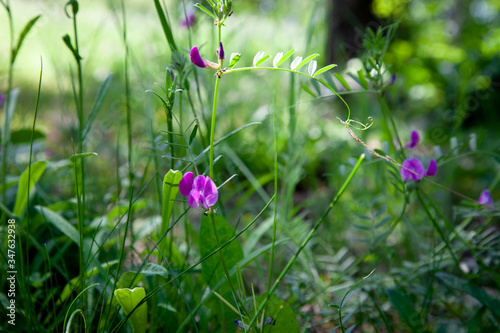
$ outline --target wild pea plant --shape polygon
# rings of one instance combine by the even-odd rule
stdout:
[[[295,49],[272,56],[258,51],[249,67],[237,67],[249,55],[226,52],[233,48],[223,30],[234,18],[231,0],[211,0],[194,6],[213,19],[215,41],[192,41],[193,14],[182,1],[186,40],[175,40],[173,20],[159,0],[152,1],[172,56],[163,83],[146,91],[160,101],[165,117],[156,132],[152,115],[148,116],[148,154],[134,148],[134,127],[138,126],[131,73],[136,70],[127,33],[127,14],[124,0],[113,10],[123,46],[123,84],[121,112],[127,139],[124,162],[120,165],[120,145],[116,144],[116,185],[110,180],[108,194],[96,193],[92,175],[100,155],[90,150],[93,125],[116,80],[108,74],[96,91],[93,104],[86,100],[85,57],[79,44],[79,14],[84,9],[78,1],[70,0],[64,7],[72,32],[58,41],[68,48],[72,63],[68,72],[77,132],[69,143],[70,159],[31,161],[38,148],[35,143],[38,97],[28,140],[21,142],[29,145],[29,165],[15,164],[22,172],[16,178],[14,164],[7,163],[11,156],[23,155],[18,142],[9,137],[17,91],[13,88],[14,62],[25,37],[37,21],[38,16],[28,22],[15,45],[10,1],[0,0],[9,15],[11,56],[2,138],[2,220],[16,220],[20,301],[15,304],[20,331],[174,332],[243,331],[252,332],[349,331],[430,331],[457,327],[442,319],[457,318],[469,331],[493,329],[498,323],[498,301],[491,293],[491,284],[498,290],[498,249],[494,249],[496,209],[490,190],[482,191],[477,202],[439,183],[451,163],[466,155],[481,153],[468,142],[452,147],[447,154],[425,148],[418,130],[402,135],[400,120],[394,117],[387,95],[397,79],[384,59],[398,24],[392,24],[374,31],[369,29],[364,37],[365,54],[361,68],[347,77],[333,72],[334,64],[318,69],[317,54],[293,57]],[[288,131],[283,130],[276,96],[267,123],[271,130],[265,147],[272,152],[271,171],[257,179],[230,147],[231,140],[265,124],[253,121],[221,135],[221,110],[232,92],[221,89],[221,82],[234,76],[264,71],[271,75],[290,75]],[[299,125],[297,83],[311,97],[313,108],[323,99],[339,100],[348,116],[338,120],[355,142],[348,172],[333,172],[331,190],[313,197],[315,210],[311,215],[293,199],[305,164],[298,138],[303,130]],[[382,116],[373,115],[367,124],[352,119],[346,96],[375,96]],[[467,201],[450,217],[431,191],[435,186]],[[70,197],[47,195],[47,189],[64,180],[65,174],[73,189]],[[362,136],[379,126],[382,130],[383,149],[373,149]],[[237,164],[250,185],[244,187],[239,175],[223,172],[228,159]],[[3,287],[0,301],[6,309],[9,299]],[[335,248],[335,235],[344,238],[341,248]],[[42,70],[38,82],[38,96],[42,98]],[[464,300],[463,294],[478,300],[473,305]],[[349,236],[342,228],[356,230],[356,237]],[[248,199],[253,191],[263,202]],[[363,245],[358,247],[345,245],[349,240]],[[2,256],[8,263],[9,253],[2,248]],[[1,239],[10,231],[2,226]],[[337,205],[341,196],[349,198],[341,205]],[[284,131],[286,144],[279,140]]]
[[[342,99],[328,82],[316,77],[337,65],[329,65],[317,70],[316,53],[304,59],[298,55],[291,63],[290,68],[280,68],[282,64],[291,57],[295,50],[291,50],[286,53],[280,52],[273,58],[273,67],[259,66],[271,57],[259,51],[255,56],[252,67],[236,68],[242,54],[234,53],[230,56],[228,68],[224,67],[225,54],[222,35],[224,24],[232,13],[232,1],[210,1],[211,10],[200,4],[195,5],[214,19],[214,24],[217,29],[218,43],[216,54],[218,63],[201,58],[198,47],[194,46],[190,52],[191,62],[199,68],[215,70],[215,84],[210,128],[209,163],[209,176],[199,175],[195,176],[193,172],[186,172],[180,181],[176,171],[170,171],[165,177],[163,194],[167,193],[171,196],[163,198],[163,211],[168,213],[163,215],[162,231],[168,232],[167,227],[172,209],[172,187],[178,186],[182,195],[186,197],[191,208],[204,207],[206,217],[202,219],[200,233],[206,229],[205,225],[211,221],[215,243],[212,249],[219,252],[221,266],[230,292],[221,294],[213,290],[214,294],[237,315],[235,322],[238,327],[246,331],[255,329],[268,331],[267,325],[279,331],[290,330],[299,331],[293,312],[288,305],[274,295],[274,291],[302,250],[308,243],[347,186],[363,160],[363,154],[359,159],[354,169],[322,217],[308,234],[295,254],[289,261],[273,284],[272,280],[274,254],[276,243],[276,219],[278,203],[276,135],[275,140],[275,193],[266,206],[269,206],[274,200],[274,217],[268,280],[268,291],[257,297],[253,295],[250,303],[246,300],[243,279],[239,269],[231,275],[226,262],[232,261],[233,271],[237,262],[232,257],[238,252],[238,245],[234,246],[233,254],[224,254],[223,247],[237,240],[234,236],[222,246],[219,234],[221,229],[230,227],[222,216],[216,214],[215,206],[218,199],[218,189],[214,182],[214,146],[223,140],[215,142],[216,117],[220,80],[228,74],[253,70],[269,70],[284,71],[305,76],[322,84]],[[168,72],[167,82],[173,85],[167,89],[170,93],[166,100],[157,95],[163,102],[165,109],[171,112],[172,108],[173,94],[175,90],[175,77],[169,80],[168,75],[174,76],[173,72]],[[171,49],[176,49],[170,31],[162,12],[158,12]],[[168,134],[172,136],[170,120],[175,117],[170,113]],[[298,70],[308,64],[307,74]],[[195,135],[197,127],[190,134],[190,143]],[[196,166],[195,161],[189,161],[188,166]],[[243,232],[251,226],[255,220],[243,229]],[[350,123],[352,119],[347,119],[346,124]],[[183,133],[174,134],[185,137]],[[170,159],[174,158],[172,149]],[[190,150],[187,144],[183,148]],[[214,271],[215,276],[221,276]],[[203,233],[205,237],[212,237]]]

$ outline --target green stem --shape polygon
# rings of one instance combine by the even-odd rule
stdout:
[[[241,307],[241,308],[245,313],[246,315],[246,310],[244,302],[240,299],[232,283],[229,272],[226,265],[223,254],[223,250],[219,251],[220,256],[225,275],[228,282],[229,286],[236,301]],[[211,217],[212,224],[215,237],[217,245],[217,248],[220,248],[221,246],[215,222],[215,214],[212,210],[209,213]]]
[[[257,318],[266,305],[269,299],[279,284],[286,274],[301,252],[305,247],[326,218],[345,190],[351,181],[354,175],[359,168],[365,156],[366,155],[362,154],[358,159],[356,164],[344,183],[335,196],[331,202],[328,208],[324,213],[321,218],[317,221],[315,225],[304,240],[297,251],[289,261],[275,282],[272,287],[268,292],[265,299],[261,304],[247,327],[251,328]]]
[[[217,101],[219,86],[220,78],[218,75],[216,78],[213,103],[212,116],[210,134],[210,164],[209,166],[210,170],[209,175],[212,180],[214,180],[213,162],[214,160],[214,145],[215,127],[216,113],[217,105]]]
[[[83,250],[83,235],[85,203],[84,159],[80,158],[80,176],[75,169],[76,174],[75,180],[76,182],[76,191],[78,206],[77,204],[78,218],[78,225],[80,240],[79,254],[80,268],[80,286],[82,293],[82,305],[85,306],[87,298],[85,293],[83,293],[85,286],[85,266]],[[76,12],[73,16],[73,26],[75,41],[75,50],[77,55],[76,60],[77,64],[78,86],[78,90],[77,109],[79,122],[78,135],[78,153],[83,153],[83,132],[84,128],[83,111],[83,81],[82,68],[79,49],[77,29],[77,25]],[[81,176],[81,189],[78,188],[78,180]],[[77,161],[76,163],[75,168],[77,165]]]
[[[446,237],[440,227],[435,217],[433,216],[428,207],[425,203],[421,194],[421,192],[420,188],[417,188],[416,192],[419,200],[427,215],[432,222],[435,228],[445,245],[448,249],[455,263],[458,270],[461,271],[460,266],[460,264],[453,251]]]
[[[6,134],[10,133],[10,120],[8,115],[10,107],[11,100],[10,96],[13,86],[13,68],[15,59],[14,58],[14,29],[12,15],[9,3],[9,0],[7,0],[4,5],[7,12],[9,24],[10,36],[10,57],[8,73],[8,80],[7,97],[6,102],[4,106],[3,117],[3,124],[4,122],[2,137],[2,174],[1,178],[2,190],[2,202],[5,206],[6,202],[6,195],[5,197],[6,186],[7,162],[8,144],[10,141],[10,135]]]
[[[382,96],[383,92],[380,92],[377,96],[378,101],[380,105],[384,119],[385,126],[384,126],[388,136],[387,140],[388,140],[390,145],[393,145],[392,136],[390,132],[389,127],[387,123],[387,119],[389,120],[391,124],[394,131],[394,134],[396,138],[399,145],[401,154],[403,158],[404,159],[405,159],[405,155],[403,147],[402,142],[398,133],[397,128],[391,113],[389,109],[386,99]]]
[[[128,165],[129,187],[133,183],[132,160],[132,125],[131,116],[130,93],[130,87],[128,71],[128,66],[129,50],[127,42],[126,17],[126,14],[124,2],[123,0],[121,2],[123,22],[122,31],[123,29],[123,36],[122,34],[125,50],[124,70],[125,76],[125,98],[127,130],[128,158]]]
[[[274,255],[275,241],[276,237],[277,221],[278,196],[278,148],[277,129],[277,125],[276,98],[274,98],[273,118],[274,138],[274,197],[275,195],[274,204],[273,231],[272,238],[271,254],[270,261],[268,277],[268,283],[267,290],[269,290],[271,286],[272,273],[273,269]]]
[[[291,74],[290,83],[289,108],[289,145],[288,145],[290,149],[294,149],[294,138],[296,126],[296,118],[295,95],[295,75]]]

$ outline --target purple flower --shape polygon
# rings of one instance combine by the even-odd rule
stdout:
[[[0,107],[1,109],[4,105],[6,99],[6,95],[1,93],[0,94]]]
[[[418,144],[420,139],[417,131],[412,131],[411,135],[410,142],[409,142],[404,146],[411,149],[415,148]]]
[[[418,181],[422,179],[424,175],[424,167],[422,163],[416,158],[411,158],[404,161],[403,160],[401,171],[401,175],[404,181],[407,181],[411,179],[414,181]]]
[[[425,177],[426,176],[432,176],[436,175],[437,171],[437,164],[435,160],[431,160],[429,165],[426,171]]]
[[[424,167],[422,163],[419,159],[415,158],[410,158],[403,161],[401,171],[401,175],[404,181],[407,181],[411,179],[414,181],[420,181],[424,176],[434,176],[437,172],[437,166],[436,161],[432,159],[426,171],[424,173]]]
[[[218,56],[219,60],[223,60],[225,59],[225,55],[223,47],[222,42],[220,42],[220,46],[218,50]]]
[[[391,82],[390,85],[393,85],[395,83],[396,79],[396,74],[393,74],[391,78]]]
[[[190,54],[191,60],[195,65],[199,67],[204,68],[206,67],[205,61],[200,56],[198,48],[196,46],[191,49]]]
[[[210,207],[214,206],[218,199],[218,191],[216,186],[214,182],[207,176],[200,175],[195,178],[193,172],[187,172],[183,177],[179,184],[179,189],[182,195],[188,198],[188,204],[192,207],[203,207],[208,210]]]
[[[186,14],[185,19],[183,20],[181,20],[180,25],[183,27],[190,27],[194,26],[195,20],[195,16],[194,11],[188,11]]]
[[[244,322],[240,320],[236,319],[234,321],[236,324],[238,329],[239,328],[240,330],[244,330],[248,328],[248,325],[244,324]]]
[[[275,325],[276,323],[276,322],[272,317],[268,317],[265,322],[265,325]]]
[[[494,203],[493,199],[489,190],[488,191],[487,189],[482,191],[480,196],[478,200],[479,205],[480,204],[493,205]]]
[[[220,66],[218,64],[208,61],[202,59],[199,52],[198,47],[197,48],[196,46],[191,49],[190,54],[191,61],[197,66],[201,68],[206,68],[218,70]]]

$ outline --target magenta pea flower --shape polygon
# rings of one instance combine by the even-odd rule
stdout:
[[[434,176],[437,172],[437,163],[432,159],[426,171],[421,161],[417,158],[410,158],[403,161],[401,171],[401,175],[404,181],[407,181],[411,179],[414,181],[419,181],[425,176]]]
[[[429,165],[426,171],[425,177],[426,175],[427,177],[436,175],[437,171],[437,164],[435,160],[431,160]]]
[[[187,172],[183,177],[179,184],[179,190],[181,194],[187,197],[189,206],[194,207],[204,207],[206,210],[215,205],[218,199],[218,191],[216,186],[214,182],[207,176],[200,175],[195,178],[193,172]]]
[[[493,199],[489,190],[488,191],[487,189],[482,191],[480,196],[478,200],[478,203],[483,205],[484,204],[489,205],[493,205],[494,203]]]
[[[414,130],[411,134],[410,141],[404,146],[411,149],[415,148],[418,144],[420,139],[418,132]]]
[[[197,66],[201,68],[205,68],[217,70],[220,68],[219,64],[218,64],[205,60],[202,59],[199,52],[198,47],[197,48],[196,46],[191,49],[190,54],[191,61]]]

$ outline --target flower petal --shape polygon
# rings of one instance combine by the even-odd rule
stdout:
[[[401,171],[400,169],[401,175],[404,181],[409,181],[407,180],[411,179],[414,181],[418,181],[422,179],[424,175],[425,170],[423,164],[416,158],[411,158],[404,161],[403,160]]]
[[[194,174],[191,172],[189,172],[185,174],[179,183],[179,190],[183,196],[187,197],[189,194],[193,186],[193,182]]]
[[[191,49],[190,54],[191,61],[197,66],[203,68],[207,67],[206,66],[206,62],[200,56],[198,48],[196,46]]]
[[[488,191],[487,189],[482,191],[479,200],[478,198],[478,203],[480,204],[484,204],[493,205],[494,203],[493,199],[489,190]]]
[[[188,202],[189,206],[194,208],[196,207],[200,207],[202,204],[202,196],[198,190],[192,189],[188,196]]]
[[[209,178],[202,175],[198,175],[194,180],[193,185],[193,189],[197,190],[198,192],[203,193],[205,186],[206,178]]]
[[[407,147],[411,149],[415,148],[418,145],[419,141],[419,135],[417,131],[412,131],[411,135],[410,142],[407,143],[406,146]]]
[[[206,181],[204,190],[203,194],[205,199],[204,202],[206,206],[207,210],[210,207],[215,205],[218,199],[218,191],[216,186],[214,182],[208,177],[206,177]]]
[[[195,20],[195,15],[194,11],[189,11],[185,14],[185,18],[180,22],[181,26],[186,27],[190,27],[194,26]]]
[[[223,47],[222,42],[220,42],[220,46],[218,52],[218,56],[219,60],[223,60],[225,59],[225,55]]]
[[[431,160],[429,165],[425,174],[425,176],[432,176],[436,175],[437,171],[437,164],[435,160]]]

